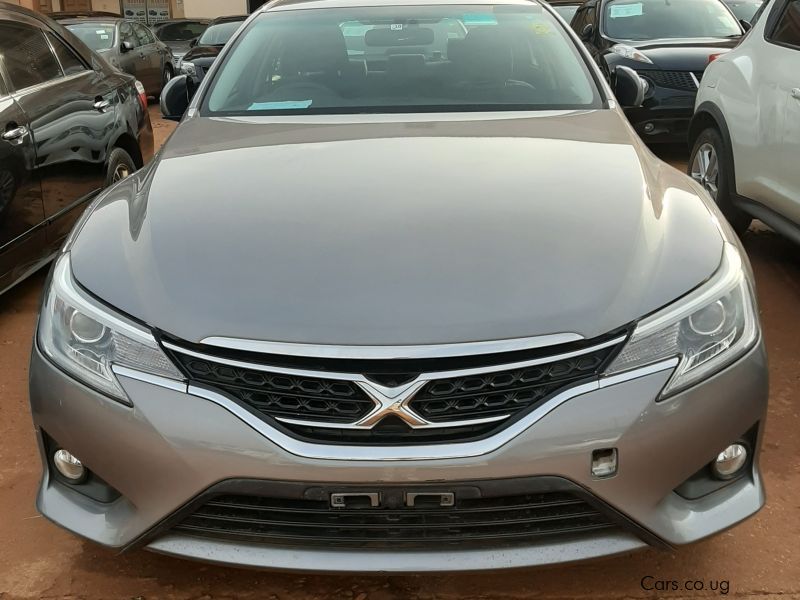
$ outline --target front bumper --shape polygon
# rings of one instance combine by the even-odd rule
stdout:
[[[62,373],[34,349],[31,364],[31,407],[44,457],[44,433],[81,459],[85,465],[122,495],[106,505],[80,494],[52,476],[46,462],[36,506],[44,516],[75,533],[106,546],[124,549],[143,545],[157,552],[228,564],[311,571],[428,571],[490,569],[559,563],[626,552],[652,544],[680,545],[693,542],[727,528],[757,512],[765,500],[756,457],[751,474],[698,500],[687,500],[672,491],[714,458],[719,451],[757,425],[762,429],[768,399],[764,347],[760,343],[738,362],[712,378],[664,402],[654,402],[671,373],[666,369],[575,397],[557,407],[502,447],[478,457],[395,461],[318,459],[290,453],[216,402],[129,377],[119,379],[135,406],[131,409],[91,391]],[[513,547],[394,550],[281,547],[208,539],[177,533],[169,528],[172,517],[214,485],[237,478],[267,482],[323,482],[326,486],[407,485],[537,477],[553,476],[576,485],[631,523],[632,528],[601,531],[579,538],[563,538]],[[621,468],[613,479],[593,480],[588,466],[593,448],[617,447]]]
[[[689,125],[694,112],[694,107],[696,92],[669,89],[653,86],[641,107],[625,109],[625,113],[639,136],[647,143],[686,143]]]

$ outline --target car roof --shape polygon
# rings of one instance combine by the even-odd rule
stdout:
[[[283,10],[320,9],[331,8],[358,8],[380,6],[431,6],[430,0],[394,0],[384,3],[377,3],[371,0],[275,0],[264,5],[258,12],[265,12]],[[534,0],[437,0],[435,4],[440,5],[521,5],[540,4]]]

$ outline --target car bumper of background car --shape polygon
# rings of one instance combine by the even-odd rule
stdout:
[[[642,107],[634,108],[625,110],[626,115],[639,136],[647,143],[685,143],[688,135],[689,125],[693,115],[695,98],[695,92],[690,93],[660,88],[655,88],[646,99]]]
[[[319,571],[439,571],[505,568],[566,562],[626,552],[651,545],[664,547],[689,543],[719,532],[756,513],[765,501],[756,458],[768,399],[764,348],[760,342],[745,357],[710,379],[663,402],[656,401],[672,370],[662,370],[577,396],[561,404],[508,443],[482,457],[395,461],[342,461],[307,458],[284,449],[219,404],[181,391],[126,377],[119,378],[134,406],[130,408],[108,399],[68,377],[34,349],[31,364],[31,406],[45,466],[36,506],[45,517],[77,534],[101,544],[120,549],[144,547],[154,551],[215,562],[256,567]],[[480,546],[430,544],[412,549],[390,545],[360,549],[310,544],[281,545],[203,537],[174,529],[200,505],[208,490],[260,492],[273,489],[312,489],[323,497],[336,490],[455,490],[518,485],[519,480],[540,490],[567,489],[581,494],[615,523],[615,527],[580,534]],[[697,500],[686,500],[674,490],[747,432],[753,432],[753,463],[745,476]],[[55,445],[68,449],[120,496],[107,503],[87,497],[55,477],[47,457]],[[593,449],[617,448],[620,468],[615,477],[594,480],[589,469]]]

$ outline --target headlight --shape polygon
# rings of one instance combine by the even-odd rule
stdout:
[[[649,64],[653,64],[651,60],[642,52],[631,46],[623,44],[616,44],[610,48],[611,52],[632,60]]]
[[[181,61],[179,68],[182,73],[188,75],[194,76],[196,73],[196,68],[194,63],[185,61]]]
[[[114,364],[172,379],[183,380],[183,376],[164,354],[149,331],[121,315],[115,314],[92,298],[75,283],[72,276],[68,253],[60,255],[54,268],[52,281],[43,306],[38,329],[38,345],[47,357],[66,372],[87,385],[115,399],[131,404],[112,370]]]
[[[666,396],[684,389],[720,370],[742,356],[758,339],[759,329],[752,292],[737,247],[725,243],[722,264],[711,280],[675,304],[641,321],[623,350],[608,369],[610,375],[674,357],[679,359],[678,366],[661,395]]]

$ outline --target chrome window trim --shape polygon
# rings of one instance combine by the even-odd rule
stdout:
[[[413,359],[470,356],[500,353],[539,348],[581,341],[586,338],[576,333],[567,332],[539,336],[488,341],[426,345],[362,346],[334,345],[323,345],[283,342],[276,342],[220,337],[208,337],[199,342],[204,345],[228,349],[260,353],[312,358],[367,359]]]

